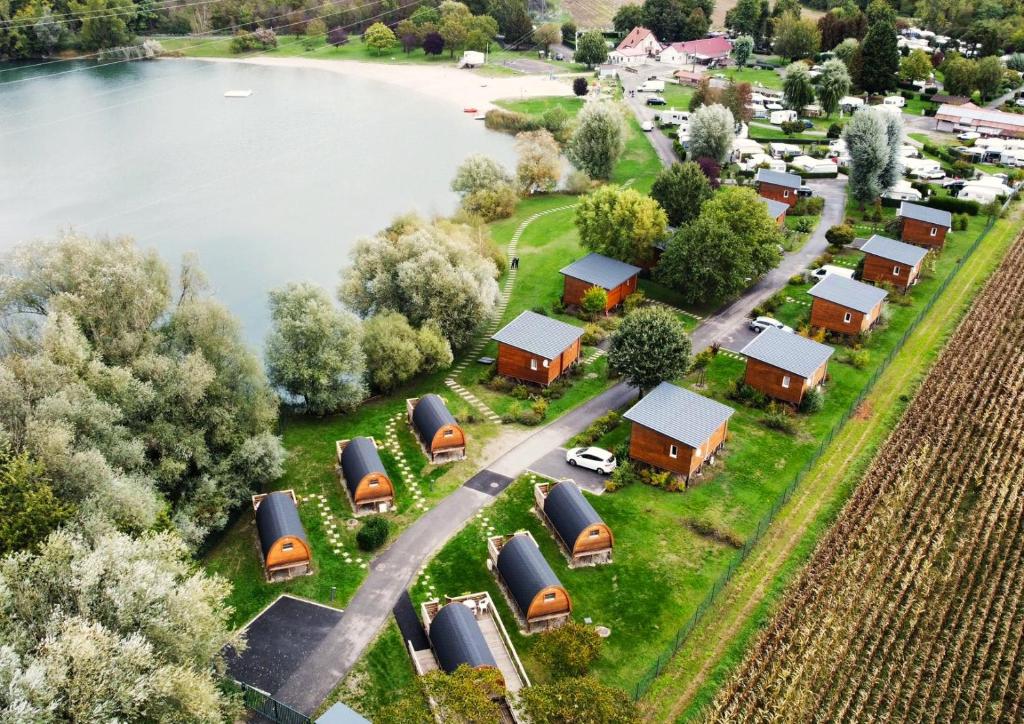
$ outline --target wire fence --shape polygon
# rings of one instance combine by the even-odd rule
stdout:
[[[638,701],[647,691],[673,657],[686,642],[698,624],[755,546],[761,539],[782,508],[786,505],[809,471],[820,459],[831,442],[859,407],[905,343],[994,226],[997,217],[992,217],[977,238],[956,262],[954,267],[932,294],[906,330],[868,380],[858,396],[833,426],[807,462],[777,498],[771,508],[760,520],[755,531],[738,552],[727,569],[717,580],[683,627],[679,629],[673,641],[636,684],[632,693],[634,701]],[[1004,212],[1010,202],[1008,198],[1003,207]]]
[[[240,691],[244,705],[248,709],[277,724],[311,724],[312,719],[284,703],[277,700],[269,694],[244,683],[231,680],[226,682],[229,687]]]

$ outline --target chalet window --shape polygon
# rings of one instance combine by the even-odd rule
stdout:
[[[782,377],[781,386],[784,388],[789,388],[790,386],[790,377],[785,375]]]
[[[290,542],[282,545],[282,551],[289,551],[293,550],[294,546],[294,544]]]
[[[589,533],[590,538],[591,537],[597,537],[601,534],[599,529],[592,529]]]
[[[530,365],[530,369],[535,371],[538,369],[537,360],[533,358],[531,358]]]
[[[844,323],[850,323],[852,319],[852,313],[848,312],[844,314]]]
[[[556,594],[552,592],[550,593],[545,593],[543,599],[546,602],[554,601],[556,598]]]
[[[453,434],[453,430],[449,429],[446,429],[443,434],[443,437],[452,437],[454,433]]]
[[[789,198],[790,193],[791,192],[787,189],[783,191],[783,197],[785,198]]]
[[[678,458],[678,447],[673,444],[669,446],[669,456],[672,458]]]
[[[698,446],[695,450],[695,455],[699,458],[702,454],[702,448]]]
[[[930,233],[929,235],[933,237],[937,235],[937,227],[934,226],[930,228]]]
[[[899,276],[901,272],[901,266],[897,265],[893,267],[892,275],[895,276]]]
[[[369,487],[375,487],[379,486],[379,480],[375,478],[374,478],[369,481]]]
[[[550,361],[546,359],[544,360],[543,361],[543,366],[545,369],[549,368],[550,364]]]

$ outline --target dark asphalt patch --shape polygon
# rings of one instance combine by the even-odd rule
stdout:
[[[513,482],[513,478],[496,473],[489,470],[482,470],[467,481],[464,486],[495,497],[499,494]]]
[[[393,613],[404,641],[410,642],[414,650],[419,651],[430,649],[430,644],[423,626],[417,615],[410,598],[408,591],[404,591],[393,609]]]
[[[341,618],[342,611],[311,603],[283,595],[246,628],[247,648],[239,655],[229,649],[227,653],[228,670],[232,678],[274,695],[291,676],[305,666],[309,656],[319,645]]]
[[[550,451],[529,466],[529,470],[557,481],[568,479],[573,480],[580,488],[596,494],[603,493],[607,477],[594,471],[578,467],[571,466],[565,461],[566,448],[557,448]]]

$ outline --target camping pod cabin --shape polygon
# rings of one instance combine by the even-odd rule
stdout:
[[[761,197],[783,203],[790,207],[794,206],[798,199],[798,192],[802,185],[802,180],[800,176],[785,172],[762,168],[756,174],[755,183],[758,193]]]
[[[356,516],[378,512],[383,513],[391,509],[394,503],[395,495],[394,487],[380,457],[374,439],[367,437],[357,437],[350,440],[343,440],[336,443],[338,462],[343,484],[351,506]]]
[[[828,274],[807,292],[813,299],[811,310],[810,324],[814,327],[822,328],[838,334],[855,335],[868,331],[880,318],[883,303],[887,295],[885,291],[866,283],[834,274]]]
[[[407,398],[407,410],[409,422],[419,439],[430,462],[437,464],[464,459],[466,455],[466,438],[463,430],[448,409],[441,396],[431,393],[419,398]]]
[[[554,483],[547,482],[537,483],[534,487],[536,510],[555,538],[569,561],[570,567],[611,563],[614,538],[610,529],[573,481],[567,480]]]
[[[530,532],[522,531],[509,536],[496,536],[488,539],[488,548],[491,564],[499,583],[518,619],[522,630],[527,633],[560,627],[568,621],[571,615],[572,606],[570,597],[540,551]]]
[[[874,235],[860,248],[864,255],[861,277],[864,281],[889,284],[904,292],[916,282],[920,274],[927,250],[921,247],[905,243],[878,235]]]
[[[500,375],[545,386],[555,381],[580,360],[581,340],[584,330],[573,325],[530,311],[524,311],[492,337],[498,344],[497,370]]]
[[[834,351],[831,347],[791,332],[769,327],[747,344],[741,352],[747,359],[744,380],[748,385],[772,398],[798,406],[808,390],[818,388],[827,378],[827,363]]]
[[[715,457],[724,445],[728,435],[728,423],[734,411],[728,406],[667,382],[662,382],[627,411],[623,417],[633,423],[630,438],[630,458],[676,474],[689,482],[693,476],[700,474],[705,465],[714,463]]]
[[[584,294],[593,287],[601,288],[606,292],[607,298],[605,307],[606,311],[614,308],[623,303],[628,296],[637,290],[638,278],[641,268],[597,253],[592,253],[561,269],[564,281],[563,292],[563,304],[579,306]]]
[[[266,579],[271,582],[311,573],[311,549],[299,516],[295,496],[292,489],[251,496]]]
[[[768,215],[775,221],[776,225],[780,228],[784,227],[786,215],[790,207],[788,204],[769,198],[761,197],[766,206]]]
[[[900,219],[901,240],[908,243],[929,248],[941,248],[944,244],[948,232],[952,223],[952,217],[949,211],[906,202],[902,202],[899,208],[898,215]]]
[[[497,669],[497,663],[489,648],[473,611],[461,602],[452,602],[440,608],[427,625],[427,632],[439,669],[450,675],[462,664],[474,669]]]

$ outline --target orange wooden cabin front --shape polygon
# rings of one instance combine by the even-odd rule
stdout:
[[[861,276],[862,280],[877,283],[885,283],[901,289],[906,290],[914,281],[920,273],[922,262],[912,266],[866,253]]]
[[[567,305],[577,305],[581,304],[584,293],[596,285],[568,275],[563,275],[564,280],[563,303]],[[605,307],[606,311],[611,309],[623,303],[628,296],[637,290],[637,275],[632,275],[620,284],[610,289],[606,289],[607,299]]]
[[[877,320],[880,314],[883,302],[879,301],[867,314],[822,298],[815,298],[812,303],[810,323],[813,327],[823,328],[841,334],[855,335],[868,330]]]
[[[904,217],[901,226],[901,240],[913,244],[930,248],[939,248],[943,246],[948,230],[945,226]]]
[[[726,420],[697,449],[636,422],[632,423],[629,454],[631,458],[688,478],[699,471],[704,462],[722,446],[728,434],[728,421]]]
[[[757,186],[758,194],[763,197],[784,203],[791,207],[796,204],[798,197],[796,189],[763,181],[759,181]]]
[[[805,378],[785,370],[748,357],[747,361],[744,380],[747,384],[772,398],[798,405],[807,391],[825,380],[827,369],[827,362],[823,363],[813,374],[810,378]]]
[[[499,343],[497,365],[499,374],[510,378],[528,381],[541,385],[548,385],[567,371],[580,358],[581,340],[577,339],[559,355],[549,360],[517,347],[504,343]]]

